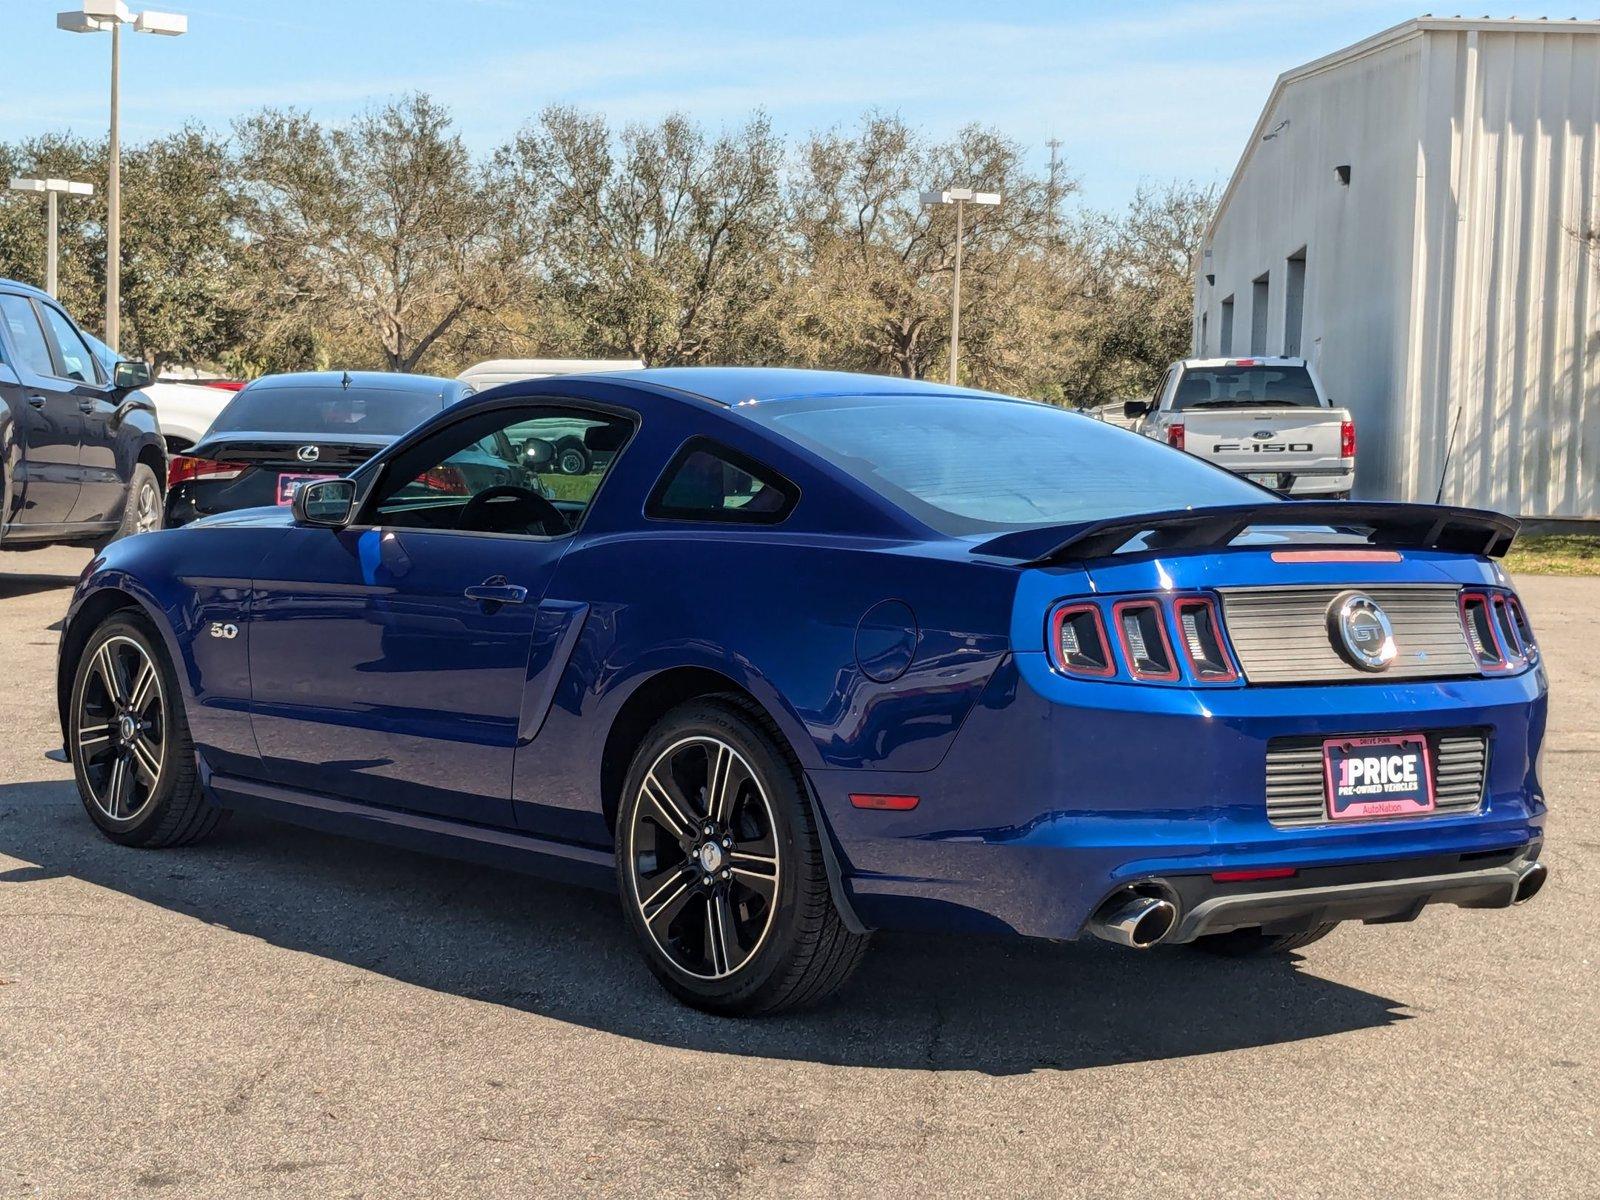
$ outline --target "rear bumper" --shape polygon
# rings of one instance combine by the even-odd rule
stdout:
[[[1542,671],[1507,677],[1410,683],[1167,691],[1062,680],[1021,654],[997,672],[942,764],[927,772],[815,770],[810,773],[837,846],[850,899],[864,923],[877,926],[1002,931],[1060,939],[1078,938],[1107,898],[1142,881],[1166,880],[1179,890],[1180,923],[1209,901],[1204,921],[1185,937],[1270,918],[1390,920],[1430,903],[1503,904],[1512,884],[1505,864],[1538,853],[1546,811],[1537,762],[1547,712]],[[1419,817],[1279,825],[1268,819],[1265,799],[1267,752],[1275,737],[1466,729],[1481,730],[1489,746],[1481,803],[1473,810]],[[1297,883],[1187,891],[1214,871],[1292,867]],[[855,809],[851,792],[920,796],[918,807],[901,813]],[[1316,882],[1349,890],[1283,898]],[[1491,874],[1462,882],[1461,870]]]
[[[1302,497],[1349,493],[1354,488],[1355,472],[1353,467],[1347,470],[1306,473],[1293,473],[1287,491],[1290,496]]]
[[[1428,905],[1447,904],[1465,908],[1504,908],[1530,897],[1543,883],[1544,868],[1536,865],[1540,845],[1531,845],[1498,854],[1434,858],[1309,871],[1289,882],[1217,884],[1208,875],[1168,881],[1179,913],[1166,943],[1180,943],[1241,928],[1260,928],[1270,934],[1299,932],[1323,924],[1352,920],[1378,924],[1413,920]]]

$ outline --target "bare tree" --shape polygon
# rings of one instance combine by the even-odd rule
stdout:
[[[782,289],[784,218],[780,183],[781,145],[760,113],[742,127],[713,138],[684,116],[672,115],[654,125],[633,125],[614,136],[604,119],[563,107],[547,108],[497,159],[503,188],[518,199],[517,219],[552,300],[564,307],[589,351],[621,353],[655,364],[772,358],[775,350],[772,305]]]
[[[1060,200],[1071,186],[1055,187],[1026,168],[1020,146],[994,131],[971,125],[945,144],[930,144],[896,116],[871,113],[856,131],[816,134],[802,148],[793,193],[796,234],[806,266],[802,308],[816,357],[846,365],[916,377],[928,375],[946,355],[954,256],[954,217],[948,209],[923,210],[919,194],[926,187],[964,186],[1002,192],[1002,206],[967,212],[963,269],[963,370],[974,379],[998,383],[1015,376],[1021,367],[1014,331],[1019,308],[1038,298],[1030,290],[1033,252],[1049,234]]]
[[[358,342],[375,343],[382,366],[399,371],[414,371],[439,341],[471,314],[488,312],[504,302],[520,256],[509,240],[510,226],[500,218],[502,201],[490,171],[474,163],[445,110],[425,95],[416,94],[366,113],[346,128],[325,129],[302,113],[269,109],[241,122],[237,128],[247,239],[259,288],[258,303],[269,318],[264,341],[293,337],[309,323]]]

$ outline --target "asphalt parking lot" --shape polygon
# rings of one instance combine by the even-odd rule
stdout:
[[[57,623],[85,553],[53,550],[0,557],[0,1196],[861,1195],[1597,1196],[1600,1184],[1600,658],[1594,630],[1600,579],[1520,579],[1553,676],[1548,888],[1528,906],[1507,912],[1431,911],[1413,925],[1341,929],[1288,964],[1230,963],[1175,950],[1139,954],[1106,946],[884,935],[836,1004],[791,1018],[735,1024],[680,1008],[653,984],[610,899],[525,878],[245,819],[205,845],[167,853],[122,849],[99,838],[82,812],[67,769],[42,757],[57,742],[52,687]]]

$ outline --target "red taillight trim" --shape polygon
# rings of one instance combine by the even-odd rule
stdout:
[[[1180,597],[1174,601],[1174,615],[1179,627],[1176,631],[1178,641],[1183,645],[1191,673],[1197,681],[1207,683],[1235,683],[1239,677],[1226,637],[1220,611],[1213,599],[1208,596]],[[1185,611],[1192,608],[1206,609],[1209,613],[1218,644],[1218,649],[1226,663],[1226,674],[1203,672],[1182,633],[1182,618]]]
[[[1225,883],[1258,881],[1291,878],[1297,875],[1298,868],[1258,868],[1233,870],[1213,871],[1211,875],[1212,882]]]
[[[1356,432],[1353,420],[1346,419],[1341,424],[1341,448],[1340,453],[1342,458],[1354,458],[1356,454]]]
[[[859,809],[881,811],[908,811],[916,808],[920,801],[919,797],[911,795],[867,794],[850,794],[849,798],[852,806]]]
[[[1118,632],[1118,641],[1124,661],[1130,675],[1136,680],[1156,682],[1174,682],[1180,678],[1178,659],[1171,641],[1162,604],[1154,599],[1121,600],[1113,605],[1113,623]],[[1169,673],[1152,673],[1139,670],[1127,640],[1122,618],[1124,611],[1144,608],[1152,609],[1156,615],[1157,626],[1163,642],[1171,669]]]
[[[167,486],[169,490],[182,483],[200,479],[221,481],[238,478],[248,468],[248,464],[213,460],[189,455],[179,454],[168,459]]]
[[[1502,641],[1493,609],[1493,602],[1490,592],[1478,590],[1463,590],[1458,599],[1458,608],[1469,650],[1473,647],[1473,634],[1472,619],[1468,611],[1469,605],[1476,601],[1484,606],[1487,626],[1494,644],[1493,649],[1499,658],[1487,663],[1473,651],[1481,672],[1497,672],[1509,670],[1513,664]]]
[[[1093,678],[1109,678],[1116,674],[1117,670],[1100,607],[1092,603],[1075,603],[1058,606],[1052,613],[1049,628],[1049,652],[1052,664],[1063,673],[1075,676]],[[1092,615],[1106,665],[1103,670],[1089,669],[1068,665],[1060,654],[1060,628],[1068,616],[1087,611]]]
[[[1185,423],[1179,422],[1167,426],[1167,445],[1180,450],[1185,450]]]

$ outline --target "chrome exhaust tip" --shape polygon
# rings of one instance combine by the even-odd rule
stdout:
[[[1519,870],[1511,901],[1513,905],[1523,904],[1535,896],[1542,888],[1547,880],[1549,872],[1547,867],[1542,862],[1534,861],[1524,864]]]
[[[1170,901],[1153,896],[1133,895],[1109,903],[1090,921],[1089,930],[1097,937],[1116,944],[1138,949],[1146,949],[1158,943],[1170,933],[1176,923],[1177,909]]]

